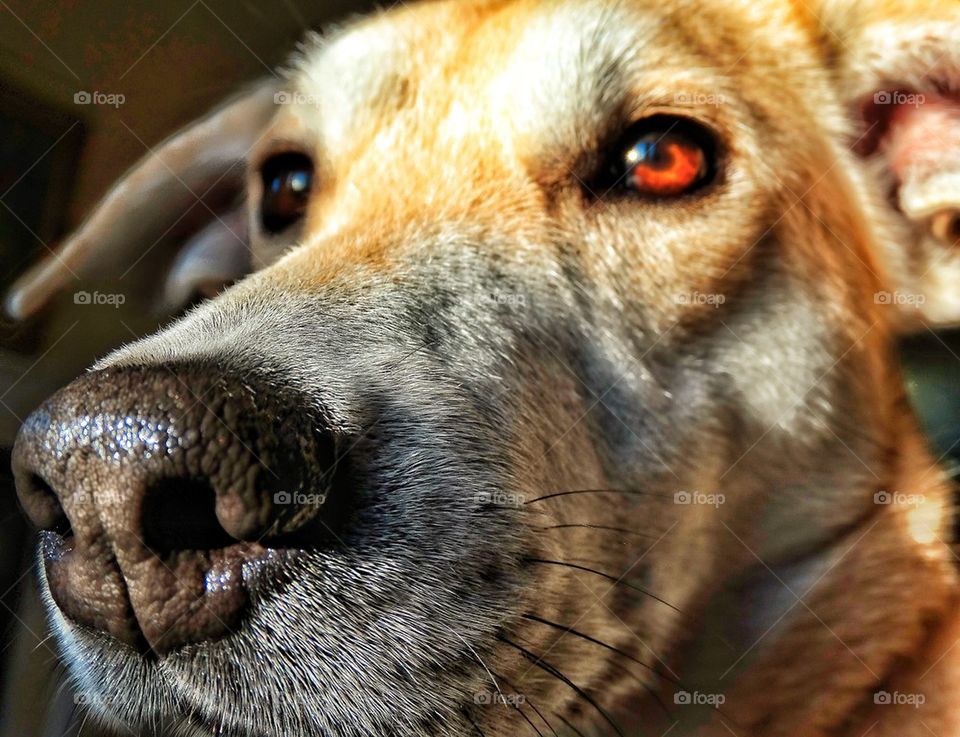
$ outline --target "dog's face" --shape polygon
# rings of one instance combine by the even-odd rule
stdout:
[[[258,123],[246,139],[249,242],[259,270],[164,331],[119,350],[30,418],[17,445],[15,463],[25,507],[44,528],[44,568],[54,626],[80,687],[100,715],[132,726],[164,721],[234,735],[505,734],[529,720],[611,725],[623,708],[671,679],[668,661],[694,624],[705,599],[757,559],[773,562],[804,555],[869,514],[877,479],[898,440],[891,416],[900,391],[890,362],[888,321],[871,255],[875,238],[837,93],[817,54],[815,17],[785,3],[577,1],[560,3],[486,2],[425,4],[368,20],[305,44],[280,97],[240,116]]]

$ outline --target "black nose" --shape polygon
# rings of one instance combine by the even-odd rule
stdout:
[[[55,602],[69,618],[140,648],[162,653],[188,643],[218,638],[233,630],[242,618],[248,598],[248,579],[276,549],[323,533],[335,491],[337,440],[301,397],[209,369],[154,367],[91,372],[62,390],[29,417],[20,431],[12,457],[19,500],[32,521],[44,531],[42,548],[47,581]]]

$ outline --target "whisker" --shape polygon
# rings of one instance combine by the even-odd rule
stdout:
[[[88,711],[83,714],[83,715],[78,731],[77,730],[78,737],[82,735],[88,720],[90,716],[90,712]],[[76,723],[75,719],[71,725],[71,728]],[[68,732],[69,734],[69,727]]]
[[[487,737],[483,731],[470,715],[466,709],[462,709],[462,714],[470,723],[476,731],[481,737]]]
[[[578,737],[584,737],[583,733],[579,730],[559,713],[554,711],[554,715],[558,717],[562,721],[566,727],[572,731]]]
[[[609,561],[589,558],[572,557],[563,562],[574,564],[588,566],[600,566],[604,565]]]
[[[517,695],[519,691],[516,687],[510,684],[505,677],[500,674],[496,674],[491,670],[481,660],[481,663],[487,671],[497,690],[501,698],[501,702],[505,708],[512,708],[520,714],[537,733],[541,737],[543,737],[539,730],[522,710],[518,704],[512,702],[504,695],[497,682],[497,678],[505,682],[509,687],[513,689],[513,695]],[[548,727],[552,730],[552,726],[544,720]],[[553,737],[558,737],[555,732]],[[539,712],[534,706],[535,711]]]
[[[577,630],[563,626],[532,614],[523,614],[522,617],[560,630],[565,634],[569,633],[609,650],[622,656],[646,669],[659,678],[680,688],[684,687],[679,681],[661,673],[654,667],[634,657],[628,653]],[[634,673],[630,669],[615,663],[611,663],[622,670],[625,674],[637,682],[648,694],[669,719],[673,716],[670,711],[657,692],[648,683]]]
[[[493,673],[477,652],[459,633],[452,629],[448,630],[457,637],[473,655],[484,669],[489,676],[494,687],[498,693],[502,696],[502,692]]]
[[[652,539],[658,537],[649,533],[645,533],[618,527],[585,523],[579,524],[559,524],[537,528],[543,530],[554,530],[574,528],[582,528],[599,530],[612,531],[624,534]]]
[[[42,639],[38,641],[37,645],[33,648],[33,652],[39,649],[40,647],[45,646],[48,641],[56,636],[52,633]],[[6,646],[0,653],[1,654],[6,650]]]
[[[525,701],[548,727],[555,737],[559,737],[555,729],[530,699],[524,694],[522,694]],[[500,679],[504,681],[513,692],[519,694],[519,689],[511,682],[501,675]]]
[[[533,722],[522,710],[516,703],[511,705],[514,709],[533,729],[539,737],[543,737],[543,735]]]
[[[674,718],[668,706],[662,699],[659,694],[646,683],[635,673],[622,664],[616,661],[611,661],[607,664],[622,674],[635,681],[643,688],[654,702],[669,720]]]
[[[660,698],[658,694],[651,690],[649,685],[636,674],[616,661],[610,661],[607,665],[612,668],[616,669],[619,673],[631,679],[640,685],[665,712],[669,719],[672,715]],[[539,644],[519,633],[514,633],[514,637],[521,643],[529,647],[534,647]],[[541,659],[551,652],[556,643],[553,644],[541,658]],[[557,715],[556,711],[553,715]]]
[[[544,660],[533,655],[530,651],[500,635],[497,639],[516,649],[535,666],[563,682],[585,701],[593,707],[614,730],[619,737],[625,737],[624,733],[606,712],[581,688],[574,683],[553,666]]]
[[[681,683],[672,677],[661,673],[654,667],[647,663],[618,648],[571,627],[564,626],[533,614],[521,614],[522,618],[540,623],[581,638],[585,640],[622,656],[648,670],[659,678],[679,687],[683,687]]]
[[[580,494],[615,494],[635,496],[644,496],[664,499],[673,498],[665,494],[635,490],[599,489],[584,489],[580,490],[572,490],[556,492],[522,502],[527,505],[537,502],[565,496]]]
[[[568,562],[534,558],[526,558],[525,560],[532,563],[561,566],[583,571],[602,577],[616,584],[621,584],[640,593],[650,597],[679,613],[684,614],[678,608],[644,588],[634,585],[629,582],[606,573],[591,568]]]

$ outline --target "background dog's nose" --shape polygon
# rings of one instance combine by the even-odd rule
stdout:
[[[184,644],[217,638],[233,629],[244,613],[248,589],[245,577],[259,567],[245,564],[266,559],[271,549],[322,535],[336,464],[336,441],[298,399],[210,370],[152,367],[91,372],[59,392],[26,420],[12,454],[18,495],[27,514],[45,533],[42,547],[47,579],[56,605],[75,622],[107,632],[133,646],[162,653]]]

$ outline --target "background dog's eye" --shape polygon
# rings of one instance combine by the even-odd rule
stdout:
[[[638,122],[621,139],[610,167],[611,186],[658,198],[669,198],[691,193],[713,180],[716,164],[713,137],[706,128],[688,119],[662,115],[658,115]]]
[[[305,214],[313,179],[313,164],[309,157],[299,153],[284,153],[273,156],[265,162],[261,169],[263,192],[260,210],[261,221],[265,230],[271,233],[279,233],[301,219]]]

